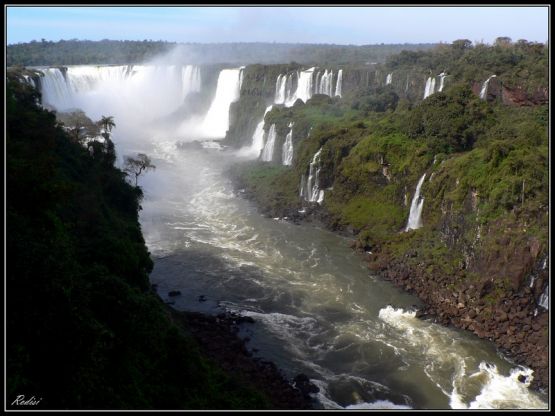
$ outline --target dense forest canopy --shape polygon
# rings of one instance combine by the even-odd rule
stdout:
[[[426,50],[434,47],[436,44],[397,44],[361,45],[296,44],[274,43],[214,43],[210,44],[190,43],[180,43],[148,40],[138,41],[123,41],[109,40],[93,41],[72,39],[55,42],[43,40],[7,45],[7,66],[21,65],[26,66],[91,64],[130,64],[143,62],[177,47],[179,52],[173,57],[186,63],[199,64],[222,62],[247,64],[254,63],[280,63],[293,61],[305,64],[318,63],[342,64],[347,63],[357,63],[362,64],[384,62],[387,57],[405,50],[412,51]]]

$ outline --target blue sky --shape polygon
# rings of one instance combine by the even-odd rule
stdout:
[[[523,39],[542,42],[548,41],[548,7],[503,7],[499,6],[485,7],[321,7],[88,7],[21,7],[7,6],[7,40],[9,44],[33,40],[88,39],[140,40],[147,39],[183,42],[269,42],[359,44],[449,42],[463,38],[491,43],[499,36],[509,36],[514,40]]]

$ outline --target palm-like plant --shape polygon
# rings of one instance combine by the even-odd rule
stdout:
[[[102,116],[99,122],[99,124],[103,129],[104,130],[103,135],[105,138],[108,138],[112,128],[116,126],[113,116]]]

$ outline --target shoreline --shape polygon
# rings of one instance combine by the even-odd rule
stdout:
[[[316,403],[309,393],[315,392],[316,387],[310,383],[305,375],[299,374],[292,380],[287,380],[278,367],[272,362],[254,356],[247,346],[248,338],[240,338],[238,334],[240,325],[256,325],[256,321],[250,317],[246,317],[228,312],[212,315],[189,311],[180,311],[165,303],[153,286],[152,290],[164,306],[170,320],[188,336],[192,337],[198,345],[200,352],[211,361],[215,363],[236,382],[260,391],[267,396],[272,406],[270,410],[313,410]]]

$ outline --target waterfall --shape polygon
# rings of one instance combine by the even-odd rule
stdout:
[[[297,99],[301,99],[305,103],[311,98],[313,90],[313,76],[315,68],[313,67],[309,69],[299,72],[298,79],[298,83],[296,91],[294,95],[288,101],[287,106],[292,106]]]
[[[262,151],[261,158],[262,161],[272,161],[273,159],[275,139],[276,139],[276,127],[274,123],[270,127],[265,145]]]
[[[440,85],[438,91],[441,93],[444,87],[444,83],[445,77],[448,75],[444,72],[443,71],[440,75],[439,73],[440,81]]]
[[[202,126],[202,131],[206,137],[215,138],[224,138],[229,127],[229,110],[230,104],[239,98],[241,74],[244,67],[235,69],[225,69],[220,72],[218,79],[215,97],[204,119]]]
[[[200,92],[201,88],[201,81],[200,68],[197,66],[188,65],[181,68],[181,73],[183,100],[189,93]]]
[[[283,165],[290,165],[292,164],[293,154],[293,146],[292,139],[293,127],[293,123],[289,123],[290,130],[288,134],[287,133],[286,139],[283,146],[282,155],[282,161]]]
[[[386,85],[390,85],[392,82],[392,73],[389,73],[387,76],[386,81]]]
[[[487,93],[488,85],[491,79],[497,76],[495,75],[491,75],[483,84],[480,93],[480,99],[485,100],[487,97]]]
[[[405,231],[408,231],[412,229],[417,229],[422,226],[421,217],[423,207],[424,199],[423,197],[420,197],[420,191],[426,175],[425,172],[420,179],[417,185],[413,199],[412,199],[409,217]]]
[[[335,96],[337,96],[341,97],[342,95],[342,81],[343,71],[341,68],[338,72],[337,79],[335,94]]]
[[[329,80],[329,85],[328,83],[326,94],[331,97],[332,95],[333,97],[333,77],[334,79],[333,71],[330,71]]]
[[[240,154],[246,156],[259,157],[264,147],[264,133],[265,117],[268,112],[270,112],[273,106],[271,105],[267,107],[261,120],[257,125],[253,134],[251,146],[240,150]]]
[[[286,97],[286,91],[287,75],[283,75],[279,74],[276,83],[276,90],[275,94],[274,101],[277,104],[281,104],[285,103]]]
[[[36,88],[36,86],[35,82],[32,77],[31,77],[27,75],[23,75],[24,81],[26,83]]]
[[[533,286],[537,278],[535,275],[532,275],[532,276],[529,286],[531,288],[533,288]]]
[[[316,86],[317,92],[320,94],[324,94],[332,97],[333,75],[333,71],[325,70],[324,74],[323,74],[320,79],[317,75]]]
[[[276,90],[274,98],[274,104],[283,104],[288,107],[292,106],[297,98],[296,95],[296,91],[293,91],[293,74],[279,74],[276,83]]]
[[[321,79],[322,75],[321,71],[318,71],[316,75],[315,82],[315,93],[321,93],[320,91]]]
[[[427,80],[425,87],[424,98],[425,99],[429,96],[433,94],[435,89],[435,77],[429,77]]]
[[[538,300],[538,305],[547,310],[549,309],[549,284],[547,284],[543,292]]]
[[[42,101],[43,105],[48,105],[53,107],[60,111],[68,110],[76,106],[74,98],[74,94],[70,84],[66,79],[61,70],[57,68],[48,68],[41,71],[44,75],[41,79],[41,85]]]
[[[306,187],[304,181],[304,175],[302,176],[301,181],[301,196],[306,200],[310,202],[315,202],[319,204],[323,203],[324,195],[324,190],[320,190],[319,185],[320,161],[320,156],[322,149],[321,147],[315,154],[309,166],[309,173],[308,178],[306,181]]]
[[[322,76],[320,72],[314,75],[316,67],[311,68],[303,71],[296,72],[297,80],[297,88],[293,91],[293,78],[294,74],[279,75],[276,81],[276,91],[274,97],[274,104],[283,104],[287,107],[291,107],[298,98],[305,102],[312,97],[313,93],[323,93],[331,96],[332,92],[333,73],[326,70]],[[316,83],[313,82],[316,77]],[[326,92],[320,92],[321,90]]]
[[[293,97],[295,93],[293,90],[293,74],[289,74],[287,78],[285,94],[285,102],[294,102],[295,100]]]
[[[85,66],[70,66],[66,68],[46,68],[38,70],[41,74],[40,85],[43,105],[47,105],[61,111],[79,108],[86,111],[89,116],[96,117],[109,112],[118,118],[117,109],[125,108],[142,119],[149,119],[166,115],[174,111],[182,104],[184,99],[189,93],[201,91],[200,69],[195,66],[147,66],[137,65],[101,66],[87,65]]]

